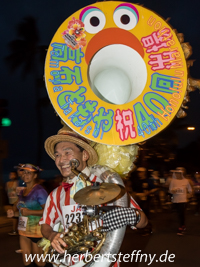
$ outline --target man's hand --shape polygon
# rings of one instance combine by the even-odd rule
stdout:
[[[42,224],[41,227],[41,229],[42,235],[50,241],[52,246],[58,253],[62,254],[66,251],[62,248],[66,248],[67,246],[65,242],[62,239],[64,235],[62,233],[54,232],[52,227],[50,225],[46,224]]]
[[[20,212],[22,216],[26,216],[30,215],[30,210],[27,208],[20,208]]]
[[[117,207],[105,213],[101,218],[103,221],[103,227],[102,231],[105,232],[115,230],[122,227],[126,225],[130,225],[135,226],[140,220],[140,214],[137,210],[132,208]]]
[[[10,218],[14,217],[14,211],[12,209],[8,209],[7,212],[7,217]]]
[[[65,253],[65,250],[62,248],[65,247],[67,246],[65,242],[62,239],[63,235],[62,233],[58,233],[54,232],[49,238],[50,242],[51,240],[51,245],[55,250],[61,254]]]

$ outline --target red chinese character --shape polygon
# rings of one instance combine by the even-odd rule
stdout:
[[[148,63],[148,64],[153,66],[152,67],[151,69],[154,70],[152,71],[165,69],[170,69],[173,64],[171,63],[174,61],[174,57],[171,55],[175,52],[173,51],[165,51],[165,52],[158,54],[153,54],[149,55],[150,60],[151,59]]]
[[[120,110],[118,109],[116,110],[115,121],[117,122],[116,125],[116,130],[119,132],[120,138],[122,141],[127,140],[129,136],[133,139],[134,137],[135,139],[136,135],[135,127],[133,127],[134,123],[133,117],[133,113],[130,109],[125,111],[124,109],[120,114]]]
[[[146,51],[148,53],[154,52],[158,52],[161,48],[166,48],[167,46],[167,41],[169,41],[170,40],[172,36],[170,30],[168,28],[161,31],[153,32],[152,34],[145,37],[141,38],[141,42],[142,42],[144,47],[147,48]]]

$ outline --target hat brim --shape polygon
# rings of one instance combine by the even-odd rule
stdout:
[[[51,136],[45,141],[45,145],[44,146],[47,153],[53,160],[55,160],[54,149],[55,149],[55,145],[60,142],[70,142],[76,144],[80,146],[85,150],[87,151],[89,155],[89,159],[87,161],[88,166],[91,166],[97,163],[98,159],[98,156],[96,151],[88,144],[81,139],[78,138],[73,136],[65,135],[58,134],[58,135]]]
[[[27,170],[31,172],[36,172],[38,171],[31,168],[27,167],[20,167],[22,168],[18,168],[23,171],[23,170]]]

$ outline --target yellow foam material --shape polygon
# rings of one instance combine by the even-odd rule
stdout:
[[[99,158],[97,164],[101,165],[105,165],[111,168],[121,175],[125,175],[132,170],[134,166],[133,162],[136,160],[138,153],[138,148],[140,148],[136,145],[118,146],[112,146],[100,144],[96,144],[93,148],[97,151]]]

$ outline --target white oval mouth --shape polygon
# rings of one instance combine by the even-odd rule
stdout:
[[[132,101],[138,97],[142,92],[146,84],[147,78],[147,72],[146,65],[142,57],[136,51],[129,47],[125,45],[118,44],[114,44],[105,47],[98,51],[94,56],[89,64],[88,75],[89,82],[92,90],[100,99],[108,103],[115,104],[123,104],[128,103]]]

